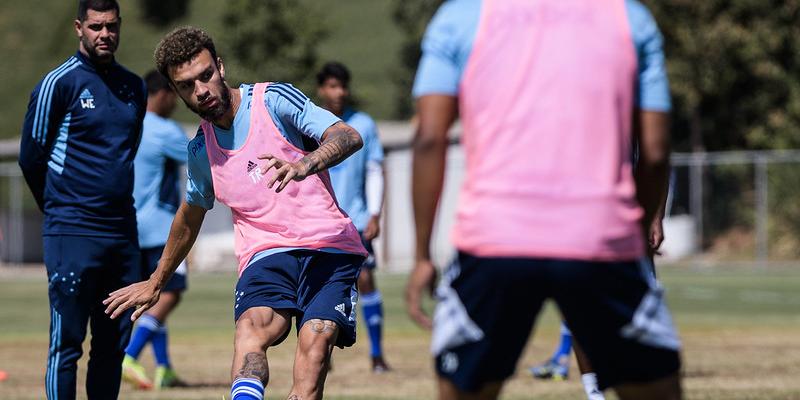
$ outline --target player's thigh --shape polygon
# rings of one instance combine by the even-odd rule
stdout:
[[[674,374],[680,367],[679,352],[680,342],[663,298],[663,288],[655,280],[647,262],[588,262],[564,261],[553,267],[555,298],[570,329],[591,363],[598,376],[598,383],[603,389],[624,383],[643,383],[657,380]]]
[[[362,266],[360,273],[358,277],[358,287],[359,293],[364,294],[368,294],[373,293],[376,289],[375,281],[374,280],[373,270]]]
[[[276,310],[269,307],[251,307],[244,312],[238,319],[235,326],[235,347],[256,347],[263,348],[280,343],[288,335],[291,325],[292,313],[287,310]]]
[[[245,332],[254,327],[264,326],[265,322],[272,323],[273,313],[287,320],[299,313],[297,298],[300,264],[293,252],[285,252],[266,256],[251,263],[242,273],[235,287],[234,318],[237,328],[237,338],[244,339],[251,336]],[[289,329],[284,329],[281,323],[283,334],[276,340],[270,339],[270,344],[274,346],[281,343],[288,335]],[[271,311],[265,313],[266,308]]]
[[[347,347],[354,344],[356,332],[356,316],[355,312],[358,295],[356,284],[364,258],[358,255],[317,252],[305,252],[300,279],[298,300],[303,314],[298,318],[297,325],[298,333],[310,320],[322,320],[334,322],[338,328],[336,345],[340,347]]]
[[[529,337],[536,317],[547,294],[545,279],[535,261],[526,259],[496,258],[481,258],[461,253],[445,272],[437,290],[438,303],[434,313],[432,348],[436,361],[436,369],[440,377],[449,381],[461,392],[478,393],[487,385],[503,381],[513,374],[519,357]]]

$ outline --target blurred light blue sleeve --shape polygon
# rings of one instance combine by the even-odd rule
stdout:
[[[171,122],[168,127],[169,128],[165,133],[163,143],[162,150],[167,157],[182,164],[186,164],[188,160],[188,154],[187,152],[189,141],[186,135],[177,123]]]
[[[316,105],[300,91],[287,83],[273,83],[268,86],[265,96],[265,105],[276,125],[286,139],[298,147],[303,148],[301,134],[320,142],[325,131],[332,125],[342,120],[330,112]]]
[[[186,200],[188,204],[198,206],[209,210],[213,208],[215,198],[210,166],[205,146],[205,138],[201,130],[196,137],[189,142],[188,149],[187,184]]]
[[[367,153],[367,160],[379,163],[383,162],[384,156],[383,149],[379,137],[377,127],[374,121],[370,117],[368,127],[364,128],[367,131],[361,133],[364,140],[364,145],[363,147]]]
[[[636,97],[637,104],[640,109],[648,111],[669,112],[672,106],[667,75],[665,57],[663,50],[663,38],[654,18],[647,8],[637,0],[627,0],[626,4],[631,31],[638,58],[638,83]]]
[[[422,54],[415,78],[412,94],[415,98],[432,94],[439,94],[457,96],[460,81],[468,60],[476,33],[480,16],[480,0],[451,0],[444,3],[435,14],[427,28],[422,41]]]

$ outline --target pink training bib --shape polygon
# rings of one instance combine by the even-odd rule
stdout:
[[[637,61],[623,0],[485,0],[483,4],[480,24],[460,88],[460,111],[464,130],[462,141],[466,153],[467,171],[459,200],[454,238],[457,248],[476,255],[618,261],[636,259],[644,254],[643,237],[639,222],[644,214],[636,200],[634,179],[632,174],[631,131]]]
[[[359,235],[349,217],[338,207],[327,171],[312,175],[300,182],[292,181],[279,194],[266,186],[275,171],[274,167],[265,175],[261,174],[260,164],[265,162],[257,157],[263,154],[271,154],[285,161],[294,162],[308,154],[287,141],[278,130],[264,104],[264,93],[269,83],[259,83],[254,86],[251,108],[250,129],[245,143],[240,149],[230,150],[222,148],[216,140],[213,124],[204,120],[201,125],[206,139],[206,146],[216,199],[231,208],[235,237],[235,251],[238,259],[240,275],[254,254],[272,248],[295,247],[312,249],[335,248],[350,253],[367,256]]]

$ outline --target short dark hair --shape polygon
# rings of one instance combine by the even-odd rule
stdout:
[[[322,86],[327,79],[334,78],[338,80],[346,87],[348,87],[350,82],[350,73],[346,66],[339,62],[333,61],[325,63],[316,76],[317,78],[318,86]]]
[[[146,86],[148,95],[153,95],[157,93],[162,90],[172,90],[169,80],[165,77],[159,72],[155,70],[150,70],[145,74],[144,79]]]
[[[165,77],[169,79],[168,71],[169,67],[178,66],[190,61],[194,57],[205,49],[209,51],[215,63],[217,59],[217,55],[213,41],[210,36],[203,30],[189,26],[184,26],[176,29],[169,33],[161,40],[156,49],[154,55],[157,70]]]
[[[77,19],[82,22],[86,19],[88,10],[92,10],[100,12],[108,11],[112,10],[116,11],[118,17],[120,17],[120,10],[118,2],[115,0],[79,0],[77,16]]]

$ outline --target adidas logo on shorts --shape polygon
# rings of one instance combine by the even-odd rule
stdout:
[[[345,304],[343,303],[336,306],[335,305],[335,310],[339,311],[342,315],[346,317],[345,308]]]

